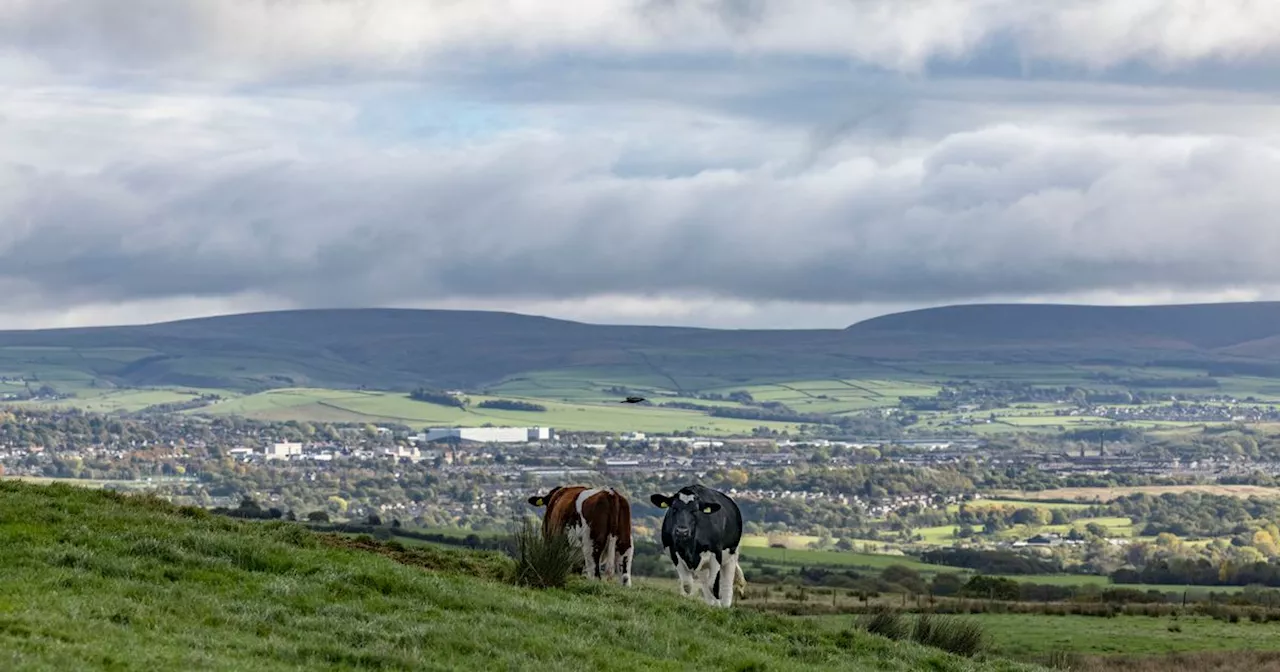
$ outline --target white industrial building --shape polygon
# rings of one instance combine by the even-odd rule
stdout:
[[[264,450],[266,459],[287,459],[292,456],[298,456],[302,454],[302,444],[295,442],[283,442],[279,443],[275,443]]]
[[[550,440],[554,437],[551,428],[541,427],[457,427],[455,428],[428,428],[425,433],[414,438],[421,441],[435,441],[452,438],[464,441],[480,443],[523,443]]]

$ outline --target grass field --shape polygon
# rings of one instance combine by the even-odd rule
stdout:
[[[26,476],[0,475],[0,480],[18,481],[40,485],[61,484],[92,489],[100,489],[106,486],[131,489],[144,489],[156,487],[167,482],[172,482],[176,480],[168,478],[163,479],[157,478],[150,481],[146,480],[104,480]]]
[[[993,493],[997,496],[1013,498],[1029,501],[1063,499],[1105,503],[1124,496],[1138,493],[1155,494],[1198,492],[1246,498],[1252,496],[1271,498],[1280,497],[1280,488],[1272,488],[1248,485],[1180,485],[1178,486],[1134,486],[1107,488],[1061,488],[1034,492],[1004,491]],[[1063,506],[1055,503],[1043,503],[1048,508]]]
[[[440,425],[481,426],[487,424],[498,426],[545,426],[568,431],[630,431],[653,432],[692,431],[710,435],[749,434],[752,429],[763,425],[779,430],[796,430],[793,424],[711,417],[695,411],[625,405],[613,401],[568,403],[508,395],[500,397],[469,395],[471,406],[463,409],[416,401],[401,393],[288,388],[247,395],[187,412],[214,415],[234,415],[269,420],[298,420],[364,422],[395,422],[417,426]],[[510,411],[475,407],[482,401],[499,398],[535,402],[548,408],[546,412]]]
[[[163,502],[65,486],[42,486],[6,481],[0,487],[0,668],[13,671],[198,669],[205,670],[474,669],[561,670],[669,669],[673,660],[692,669],[761,670],[1033,670],[1007,661],[972,662],[933,649],[835,629],[815,633],[804,621],[745,610],[717,610],[657,588],[575,583],[562,590],[537,591],[508,585],[509,562],[494,554],[362,546],[337,536],[329,544],[297,524],[225,520],[197,510],[180,510]]]
[[[939,572],[940,566],[923,563],[910,557],[887,554],[872,554],[831,551],[780,549],[765,547],[743,547],[742,554],[744,559],[759,559],[774,563],[816,566],[859,568],[879,570],[892,565],[903,565],[918,571]]]
[[[683,402],[714,406],[738,406],[734,402],[697,399],[692,394],[746,392],[759,402],[780,402],[799,412],[837,415],[898,405],[903,396],[934,396],[948,380],[1007,381],[1056,386],[1073,385],[1098,390],[1123,389],[1097,376],[1171,380],[1204,375],[1201,371],[1151,367],[989,363],[913,362],[842,364],[824,378],[802,366],[787,377],[779,367],[748,357],[732,365],[740,354],[644,351],[646,365],[579,365],[507,375],[473,388],[475,401],[496,397],[534,401],[548,406],[547,413],[527,413],[471,408],[465,411],[412,401],[402,393],[332,389],[308,381],[321,373],[290,358],[277,362],[266,356],[208,354],[166,359],[160,351],[147,348],[91,348],[0,346],[0,377],[20,377],[78,395],[73,399],[24,403],[105,412],[135,411],[157,404],[193,400],[200,393],[217,392],[228,401],[193,411],[240,415],[267,420],[428,424],[546,425],[567,430],[667,432],[692,431],[709,435],[745,434],[762,425],[777,429],[795,429],[789,424],[710,417],[700,412],[666,408],[618,406],[615,387],[642,394],[655,403]],[[1141,427],[1155,431],[1183,431],[1205,423],[1129,420],[1119,424],[1103,417],[1054,415],[1068,404],[1037,403],[979,412],[924,412],[911,430],[920,434],[1038,432],[1117,426]],[[172,372],[197,383],[197,387],[114,387],[121,371],[159,357]],[[1280,402],[1280,379],[1223,376],[1217,389],[1191,388],[1196,394],[1211,392],[1255,397],[1261,402]],[[312,364],[338,379],[360,379],[360,365],[327,361]],[[248,394],[235,391],[252,379],[255,389],[299,379],[295,386]],[[282,372],[300,367],[308,374],[264,376],[276,366]],[[25,386],[4,380],[0,387],[21,391]],[[1178,393],[1177,386],[1151,391]],[[230,382],[222,389],[213,383],[224,378]]]
[[[1009,657],[1028,659],[1059,650],[1090,654],[1117,654],[1154,655],[1185,651],[1239,650],[1280,650],[1280,624],[1243,622],[1233,624],[1205,617],[1181,617],[1176,621],[1182,632],[1170,632],[1170,619],[1135,616],[1111,618],[1014,614],[972,614],[965,616],[983,624],[990,636],[996,652]],[[849,627],[855,616],[817,616],[807,617],[825,629],[838,630]]]

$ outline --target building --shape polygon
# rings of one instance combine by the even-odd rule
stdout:
[[[283,443],[275,443],[268,447],[264,451],[267,459],[287,459],[292,456],[298,456],[302,454],[302,444],[295,442],[285,442]]]
[[[526,443],[534,441],[551,440],[553,436],[552,429],[543,427],[461,427],[459,428],[430,428],[416,439],[423,441],[436,441],[448,439],[479,443]]]

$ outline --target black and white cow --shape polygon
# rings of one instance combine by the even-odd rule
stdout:
[[[681,594],[692,595],[695,588],[700,588],[704,600],[710,605],[728,607],[732,605],[735,581],[743,575],[739,565],[739,549],[743,529],[742,516],[736,503],[723,493],[695,484],[683,488],[670,497],[660,494],[651,495],[650,500],[656,506],[666,511],[661,530],[661,540],[665,554],[669,555],[679,577]]]

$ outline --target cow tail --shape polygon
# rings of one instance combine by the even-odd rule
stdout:
[[[601,559],[602,563],[608,568],[608,573],[612,574],[616,565],[616,535],[608,535],[606,543],[606,547]]]

